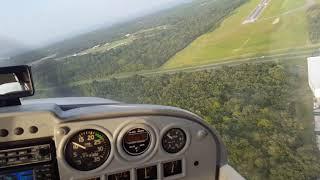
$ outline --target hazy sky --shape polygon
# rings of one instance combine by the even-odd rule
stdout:
[[[58,40],[59,39],[91,29],[103,24],[116,21],[134,16],[140,13],[148,12],[176,1],[178,0],[0,0],[0,37],[5,37],[12,38],[23,44],[32,45],[39,45]]]

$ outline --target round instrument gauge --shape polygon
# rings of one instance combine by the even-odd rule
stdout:
[[[172,128],[165,132],[162,138],[162,146],[165,151],[172,154],[177,153],[183,149],[185,147],[187,139],[185,132],[182,129],[178,128]]]
[[[101,166],[108,158],[110,154],[111,150],[111,145],[110,141],[106,135],[100,131],[93,129],[87,129],[78,132],[71,137],[67,143],[64,151],[66,160],[69,165],[78,170],[83,171],[88,171],[93,170]]]
[[[123,148],[126,153],[133,156],[137,156],[142,154],[147,151],[151,143],[150,137],[150,133],[146,130],[142,128],[135,128],[130,130],[123,136],[122,143]]]

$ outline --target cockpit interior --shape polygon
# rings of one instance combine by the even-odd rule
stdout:
[[[199,179],[243,179],[233,168],[228,165],[226,149],[217,132],[198,116],[190,112],[174,107],[151,105],[128,104],[106,99],[90,97],[79,97],[23,100],[19,98],[34,94],[31,75],[30,67],[23,66],[18,68],[0,68],[1,77],[10,77],[14,74],[24,74],[13,78],[22,85],[29,88],[20,88],[19,92],[15,90],[11,93],[4,93],[1,97],[2,105],[0,112],[0,180],[43,180],[55,179],[68,180],[141,180],[161,179],[165,180],[182,179],[188,180]],[[13,82],[4,80],[1,86]]]

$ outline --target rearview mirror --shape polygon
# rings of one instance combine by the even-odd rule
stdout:
[[[31,96],[34,94],[34,90],[31,72],[31,68],[28,66],[23,65],[21,66],[1,67],[0,70],[0,99],[14,99],[24,97]]]

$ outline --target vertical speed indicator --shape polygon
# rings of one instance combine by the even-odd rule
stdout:
[[[78,170],[83,171],[88,171],[93,170],[101,166],[108,158],[110,154],[111,150],[111,145],[110,141],[106,135],[100,131],[93,129],[87,129],[78,132],[71,137],[68,142],[65,148],[65,158],[69,165]]]

